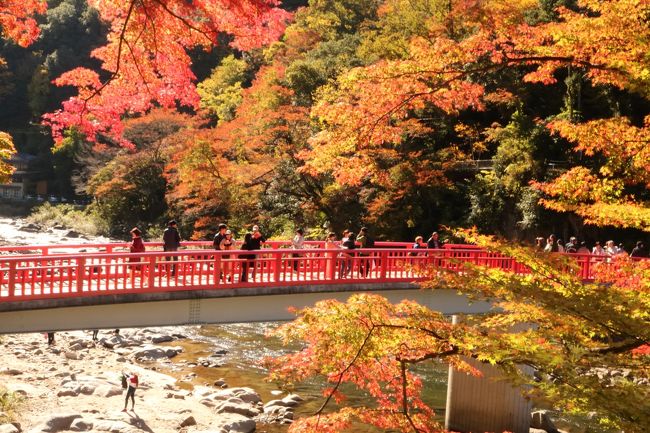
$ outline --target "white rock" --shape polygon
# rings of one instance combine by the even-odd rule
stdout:
[[[264,403],[264,408],[271,407],[279,406],[288,407],[291,405],[289,404],[283,400],[270,400],[270,401],[265,404]]]
[[[111,385],[101,385],[103,386],[98,386],[95,390],[94,395],[102,397],[109,397],[122,394],[123,390],[121,387],[119,387]]]
[[[211,427],[216,428],[216,431],[224,431],[230,433],[250,433],[254,431],[256,427],[255,421],[239,414],[221,414],[213,420]]]
[[[239,414],[243,415],[247,417],[252,417],[256,416],[261,412],[257,408],[243,402],[241,403],[229,400],[218,404],[215,408],[216,413],[232,413]]]
[[[530,427],[539,429],[544,430],[549,433],[558,432],[555,426],[548,415],[548,411],[544,410],[539,410],[531,413],[531,420]]]
[[[110,420],[97,420],[93,425],[93,430],[100,431],[106,431],[114,433],[124,433],[132,431],[137,431],[139,430],[127,423],[122,421]]]
[[[93,422],[91,421],[86,420],[82,419],[78,419],[74,420],[70,427],[70,430],[73,431],[79,432],[88,431],[93,429]]]
[[[19,433],[20,430],[15,426],[13,424],[7,423],[8,424],[4,424],[0,425],[0,433]]]

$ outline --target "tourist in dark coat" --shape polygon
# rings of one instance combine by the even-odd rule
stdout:
[[[166,252],[174,252],[178,250],[180,246],[180,235],[177,228],[177,224],[175,220],[170,220],[168,225],[163,234],[163,250]],[[166,259],[167,261],[171,260],[176,261],[178,260],[178,256],[174,255],[173,257],[167,256]],[[174,263],[171,267],[171,275],[176,275],[176,266]]]

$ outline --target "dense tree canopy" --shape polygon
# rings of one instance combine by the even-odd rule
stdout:
[[[135,224],[157,224],[172,215],[197,238],[209,236],[219,221],[243,231],[255,221],[276,235],[304,225],[315,235],[369,223],[377,236],[394,239],[429,232],[441,225],[476,225],[478,230],[523,239],[545,230],[597,240],[615,226],[627,242],[650,231],[650,98],[648,0],[482,0],[316,0],[292,3],[284,10],[276,0],[216,1],[147,0],[51,0],[33,1],[0,2],[1,53],[2,129],[22,125],[13,138],[0,133],[0,154],[5,160],[14,150],[43,154],[60,192],[71,190],[63,180],[73,174],[77,191],[95,198],[92,209],[118,233]],[[525,277],[469,266],[459,275],[432,274],[431,287],[454,287],[473,297],[491,299],[502,309],[478,323],[469,320],[453,328],[442,315],[408,302],[393,306],[377,296],[359,295],[345,304],[326,302],[299,313],[298,320],[278,331],[285,339],[306,341],[305,350],[277,361],[274,377],[294,381],[321,374],[334,385],[325,395],[340,399],[344,381],[360,387],[376,400],[375,408],[345,408],[295,422],[293,431],[340,431],[353,420],[400,431],[440,431],[420,396],[421,384],[411,365],[436,359],[471,372],[462,355],[499,365],[515,382],[528,384],[530,395],[576,413],[594,412],[594,422],[632,432],[649,424],[648,389],[635,386],[648,376],[648,263],[618,260],[601,265],[595,284],[582,282],[565,260],[540,257],[525,249],[467,231],[460,236],[516,258],[534,272]],[[518,373],[516,364],[532,365],[539,373],[536,381]],[[619,380],[597,373],[622,368],[630,372]],[[32,123],[44,113],[51,137]],[[0,177],[7,177],[11,169],[3,162]],[[50,137],[58,145],[52,156]]]

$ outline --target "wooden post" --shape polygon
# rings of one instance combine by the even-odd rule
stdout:
[[[16,275],[17,261],[9,261],[8,278],[8,299],[10,300],[14,298],[15,294]]]
[[[530,428],[531,403],[522,397],[519,389],[502,379],[502,375],[497,368],[473,359],[465,359],[468,363],[482,372],[484,377],[477,377],[449,368],[445,424],[445,429],[461,432],[499,432],[508,431],[514,433],[528,433]],[[458,317],[453,315],[453,324],[458,323]]]
[[[76,276],[76,290],[79,294],[83,292],[85,276],[85,257],[77,257]],[[90,287],[87,288],[90,290]]]

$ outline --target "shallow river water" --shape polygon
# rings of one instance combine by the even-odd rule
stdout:
[[[261,364],[263,358],[278,356],[288,352],[298,350],[300,347],[284,347],[278,338],[267,336],[268,332],[281,324],[277,322],[253,323],[187,327],[190,339],[183,341],[175,341],[168,344],[183,346],[184,352],[177,356],[163,371],[181,379],[192,373],[197,375],[186,383],[186,387],[211,383],[223,377],[229,386],[247,386],[256,390],[265,402],[276,398],[272,392],[281,389],[298,393],[306,400],[296,409],[296,417],[313,414],[320,406],[324,400],[322,396],[323,382],[319,380],[298,384],[289,389],[281,388],[281,384],[272,383],[265,380],[267,372]],[[416,373],[423,378],[425,399],[435,409],[438,416],[443,420],[446,393],[447,369],[443,364],[428,363],[428,365],[419,367]],[[219,360],[221,366],[216,368],[208,368],[200,366],[190,367],[185,365],[186,361],[195,363],[198,359],[207,357],[221,351],[227,352]],[[371,400],[361,392],[347,388],[352,393],[347,405],[371,405]],[[285,432],[287,427],[265,425],[258,430],[273,433]],[[361,432],[375,432],[379,430],[358,426],[354,431]]]

